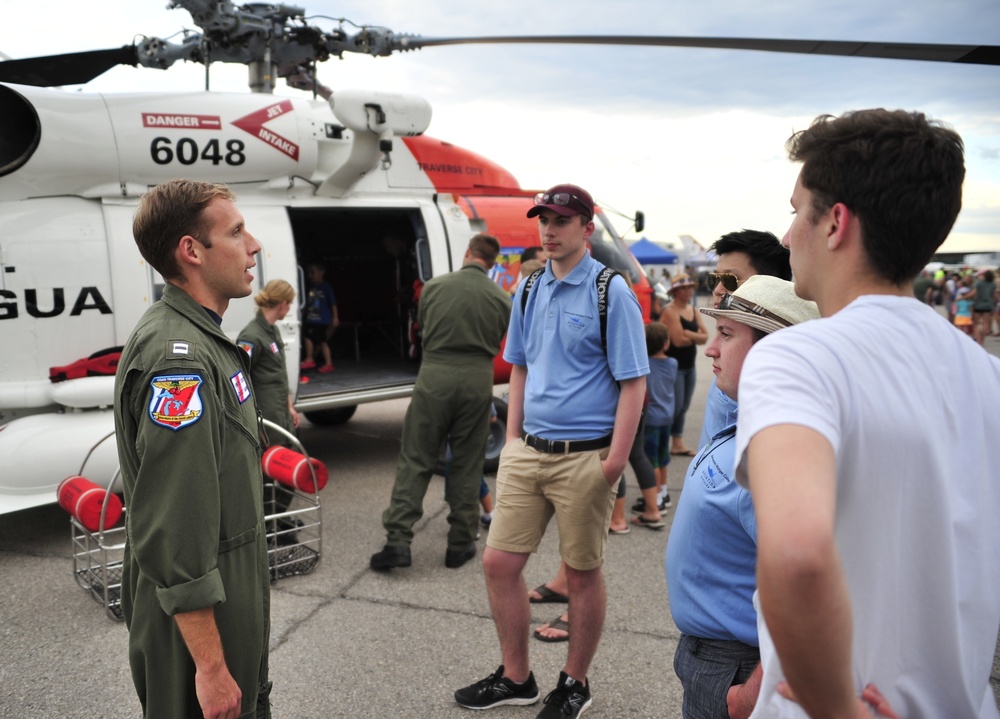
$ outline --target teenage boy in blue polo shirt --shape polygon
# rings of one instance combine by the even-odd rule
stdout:
[[[588,192],[574,185],[558,185],[536,196],[528,217],[538,216],[541,243],[547,262],[544,272],[528,290],[523,282],[515,295],[504,358],[512,364],[506,441],[497,478],[497,502],[483,563],[491,606],[500,641],[503,664],[490,677],[455,692],[456,701],[467,708],[484,709],[505,704],[535,704],[540,695],[528,662],[529,600],[522,573],[530,553],[536,551],[549,520],[556,514],[560,536],[560,552],[567,569],[571,614],[574,626],[566,662],[555,690],[548,695],[539,718],[575,719],[592,702],[587,672],[599,642],[605,615],[605,590],[601,569],[615,495],[639,423],[648,366],[641,312],[634,294],[621,277],[613,277],[607,287],[606,350],[602,345],[597,279],[603,266],[591,257],[586,244],[594,230],[593,202]]]

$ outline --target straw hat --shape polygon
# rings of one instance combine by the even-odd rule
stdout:
[[[666,292],[673,294],[672,293],[676,290],[694,286],[698,284],[685,273],[679,273],[673,278],[671,286]]]
[[[768,333],[802,322],[821,317],[816,303],[799,298],[794,292],[794,283],[776,277],[764,275],[754,275],[744,281],[734,293],[724,296],[718,308],[700,308],[701,313],[714,317],[725,317]]]

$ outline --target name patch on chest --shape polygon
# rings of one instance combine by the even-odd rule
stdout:
[[[279,346],[276,342],[271,342],[269,346],[270,346],[271,351],[276,354],[279,353],[281,348]]]
[[[202,417],[203,406],[200,390],[203,380],[199,375],[166,375],[154,377],[151,381],[151,399],[149,405],[149,416],[153,423],[176,431],[197,421]]]
[[[230,378],[231,383],[235,391],[240,404],[244,403],[250,396],[250,387],[242,370],[240,370]]]

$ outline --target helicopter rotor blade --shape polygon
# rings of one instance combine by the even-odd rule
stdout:
[[[123,64],[136,66],[138,62],[136,45],[130,45],[115,49],[108,49],[20,59],[7,60],[0,63],[0,81],[37,86],[54,86],[84,84],[117,65]]]
[[[766,51],[770,52],[928,61],[1000,66],[1000,46],[775,39],[714,38],[707,37],[578,35],[574,36],[500,36],[429,38],[408,34],[398,34],[383,28],[367,28],[350,37],[341,31],[329,33],[308,26],[286,31],[284,37],[296,39],[271,48],[273,61],[289,68],[349,52],[381,56],[429,47],[475,44],[517,44],[654,46]],[[12,60],[0,61],[0,81],[42,86],[56,86],[86,83],[118,64],[166,68],[179,59],[201,62],[209,61],[200,51],[202,35],[188,34],[183,43],[177,45],[155,38],[148,38],[139,46],[131,45],[118,48]],[[260,59],[267,43],[251,33],[249,39],[242,36],[239,43],[229,42],[225,37],[215,38],[212,61],[245,63]]]
[[[393,49],[402,51],[427,47],[467,44],[572,44],[687,47],[717,49],[751,50],[787,53],[948,62],[989,65],[1000,65],[1000,45],[967,45],[806,40],[720,38],[668,36],[497,36],[454,38],[425,38],[407,35],[393,38]]]

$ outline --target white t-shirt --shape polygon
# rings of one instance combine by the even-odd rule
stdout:
[[[1000,363],[930,308],[913,298],[875,295],[860,297],[834,316],[785,329],[756,343],[741,371],[736,457],[737,479],[746,484],[744,451],[755,433],[779,423],[807,426],[824,436],[834,449],[837,466],[836,540],[852,601],[853,621],[852,660],[857,691],[873,681],[901,716],[916,718],[1000,718],[989,683],[1000,617]],[[758,612],[764,680],[754,717],[806,717],[802,710],[773,691],[783,675],[762,615]]]

